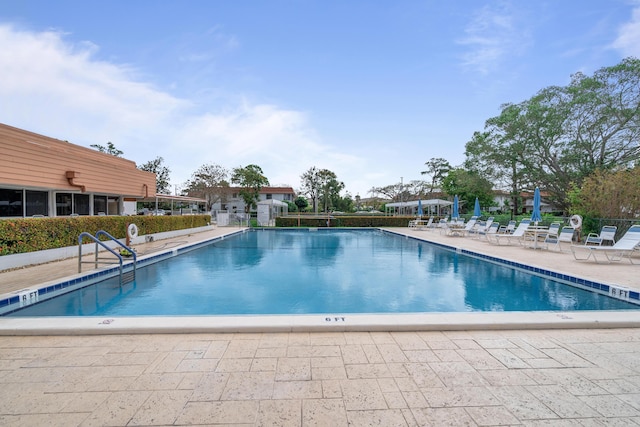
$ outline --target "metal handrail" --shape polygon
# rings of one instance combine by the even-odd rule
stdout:
[[[126,250],[130,253],[132,254],[133,261],[133,265],[134,277],[135,275],[137,260],[137,256],[135,251],[118,240],[107,232],[103,230],[99,230],[94,237],[98,238],[101,234],[107,237]],[[122,258],[121,254],[120,257]]]
[[[79,250],[78,263],[78,272],[82,273],[82,263],[94,263],[94,268],[98,268],[99,260],[99,250],[98,245],[101,246],[112,254],[118,259],[119,267],[120,285],[122,285],[123,273],[123,259],[122,255],[111,248],[103,242],[99,240],[98,236],[103,234],[130,252],[133,257],[133,264],[134,278],[135,276],[135,272],[137,259],[134,251],[130,248],[120,242],[108,233],[100,229],[95,236],[87,232],[82,232],[78,237]],[[95,257],[94,261],[82,261],[82,241],[85,236],[96,243],[95,251]],[[115,262],[104,262],[113,264]]]

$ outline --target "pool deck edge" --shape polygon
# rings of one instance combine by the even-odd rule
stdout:
[[[93,335],[136,334],[228,333],[295,332],[421,331],[496,330],[640,328],[640,311],[586,311],[582,312],[500,312],[393,314],[388,315],[366,314],[328,314],[285,316],[189,316],[107,317],[82,317],[0,318],[0,336],[25,335]]]

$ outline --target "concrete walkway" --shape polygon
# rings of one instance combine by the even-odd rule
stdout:
[[[64,336],[0,336],[0,426],[123,426],[127,425],[324,426],[493,426],[497,425],[554,426],[640,426],[640,328],[613,329],[350,332],[231,333]],[[598,265],[573,261],[571,254],[555,254],[516,247],[498,247],[471,239],[442,236],[435,232],[398,229],[431,240],[468,247],[527,262],[636,288],[639,265]],[[48,280],[67,262],[77,268],[76,259],[62,263],[0,273],[1,284],[39,282],[35,270],[44,269]],[[154,242],[167,246],[176,242]]]
[[[640,332],[635,329],[592,330],[416,332],[136,335],[41,337],[0,337],[0,424],[4,426],[166,426],[170,425],[281,426],[628,426],[640,425]]]

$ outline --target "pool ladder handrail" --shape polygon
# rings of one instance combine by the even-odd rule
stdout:
[[[78,273],[81,273],[83,263],[89,263],[94,264],[94,268],[98,268],[100,262],[108,264],[113,264],[117,262],[113,261],[101,261],[109,258],[99,257],[99,250],[98,245],[101,246],[112,254],[118,259],[119,267],[120,285],[123,285],[123,256],[119,253],[108,246],[103,242],[99,240],[99,236],[101,235],[105,236],[132,254],[133,262],[132,261],[133,268],[131,281],[135,280],[137,257],[136,252],[131,248],[125,245],[107,232],[103,230],[99,230],[95,236],[87,232],[82,232],[78,238],[79,249],[78,264]],[[82,261],[82,241],[85,236],[96,243],[95,251],[95,257],[94,261]]]

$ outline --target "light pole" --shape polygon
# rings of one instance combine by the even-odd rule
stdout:
[[[401,211],[401,215],[404,211],[403,200],[403,178],[401,175],[401,179],[400,196],[400,200],[401,206],[400,204]]]

